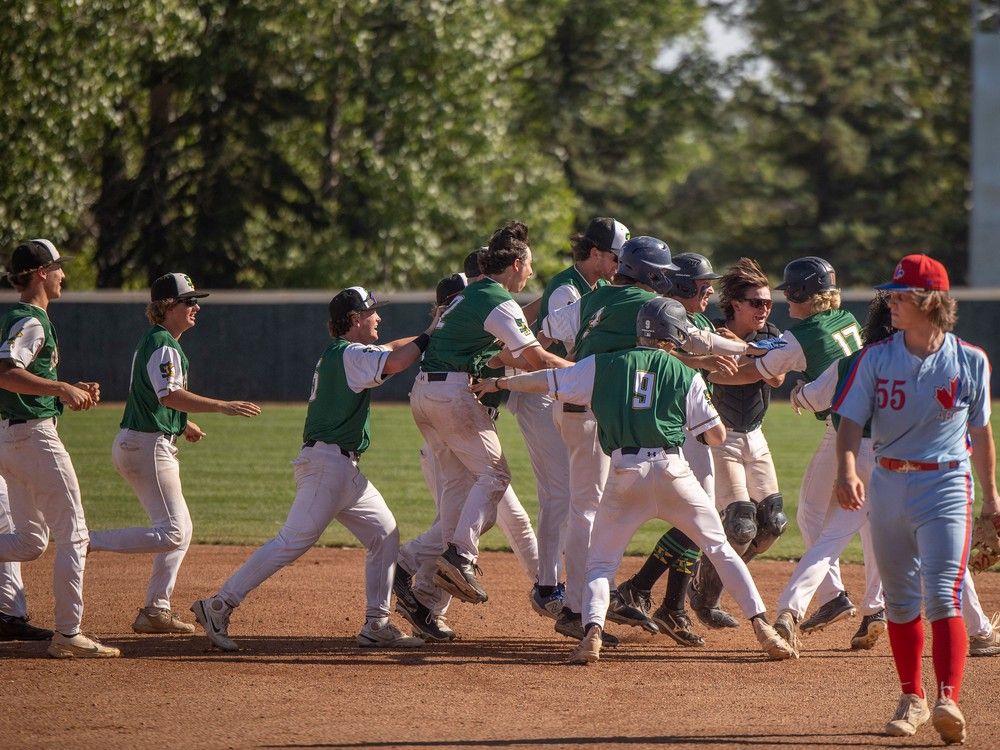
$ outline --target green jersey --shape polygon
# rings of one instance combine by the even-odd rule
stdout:
[[[0,319],[0,334],[3,342],[0,346],[0,359],[11,360],[15,366],[41,378],[57,381],[58,349],[56,334],[45,309],[20,301]],[[20,394],[0,389],[0,416],[4,419],[38,419],[59,416],[63,411],[63,404],[57,397]]]
[[[606,285],[595,290],[581,299],[579,316],[580,326],[574,349],[576,360],[580,361],[590,355],[634,348],[636,343],[636,320],[640,309],[645,302],[656,297],[656,293],[633,286]]]
[[[485,278],[470,285],[455,297],[441,318],[424,353],[420,367],[423,372],[466,372],[475,377],[482,377],[486,362],[499,350],[498,339],[515,356],[537,341],[525,321],[523,311],[505,288],[491,278]]]
[[[537,334],[541,330],[541,326],[551,309],[558,309],[567,305],[575,303],[595,289],[607,285],[607,281],[601,277],[593,289],[574,264],[556,274],[547,285],[542,296],[537,319],[532,329]],[[564,345],[557,341],[548,350],[562,357],[567,357],[567,351]]]
[[[120,427],[132,430],[151,433],[158,432],[168,435],[181,435],[187,424],[187,413],[164,406],[160,399],[179,389],[187,389],[189,362],[177,340],[162,325],[154,325],[141,339],[133,356],[128,398]]]
[[[370,389],[385,381],[382,372],[390,351],[378,346],[367,346],[335,337],[329,344],[316,365],[303,433],[303,440],[335,444],[344,450],[363,453],[370,445]]]

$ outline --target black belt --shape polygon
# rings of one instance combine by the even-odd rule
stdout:
[[[587,407],[575,404],[564,403],[562,407],[563,412],[570,413],[584,413],[587,411]]]
[[[339,449],[342,455],[351,459],[352,460],[358,460],[359,456],[356,452],[346,450],[338,446]],[[303,443],[303,448],[310,447],[314,447],[320,441],[314,440],[308,440]]]
[[[620,449],[621,454],[626,455],[637,455],[643,449],[638,447],[624,447]],[[665,447],[649,450],[661,450],[667,454],[680,455],[680,448],[676,446],[672,447]]]
[[[8,425],[16,425],[25,424],[31,421],[35,421],[32,419],[8,419]],[[39,421],[43,421],[54,420],[56,417],[41,418]]]
[[[427,375],[427,380],[430,382],[441,382],[446,381],[449,374],[448,372],[428,372]]]

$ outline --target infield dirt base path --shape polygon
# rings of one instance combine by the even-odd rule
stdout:
[[[87,563],[85,628],[124,651],[121,660],[59,661],[47,658],[43,643],[0,643],[0,747],[171,747],[491,748],[721,748],[934,747],[942,743],[929,723],[911,739],[885,738],[878,733],[894,709],[899,690],[886,638],[871,652],[851,653],[848,642],[859,621],[854,619],[807,638],[801,661],[768,662],[757,650],[751,627],[706,633],[707,647],[690,650],[632,628],[610,627],[624,642],[618,649],[605,649],[601,662],[584,668],[563,665],[573,643],[528,608],[528,584],[511,554],[485,553],[481,560],[490,601],[482,606],[455,603],[448,618],[461,640],[416,650],[370,652],[356,647],[354,637],[362,623],[362,550],[316,549],[263,585],[233,616],[230,632],[246,650],[231,655],[211,650],[200,629],[195,637],[133,636],[129,626],[142,600],[150,556],[95,553]],[[969,748],[1000,747],[1000,713],[994,709],[1000,657],[969,659],[962,704],[969,722]],[[200,546],[190,550],[175,595],[175,608],[189,621],[191,600],[209,594],[250,554],[248,548]],[[23,566],[36,624],[51,624],[51,549],[40,561]],[[765,601],[772,606],[792,569],[792,563],[755,562],[751,567]],[[1000,606],[1000,575],[977,576],[980,597],[989,612]],[[844,566],[850,590],[860,591],[861,567]],[[934,680],[928,645],[924,686],[932,695]],[[621,572],[631,574],[642,560],[628,557]]]

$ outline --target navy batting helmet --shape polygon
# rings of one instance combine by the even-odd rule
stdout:
[[[811,296],[820,292],[837,290],[835,271],[831,264],[822,258],[811,256],[794,260],[787,264],[784,270],[783,281],[774,288],[784,291],[786,298],[790,301],[799,303],[807,301]]]
[[[467,285],[467,276],[463,273],[458,273],[440,280],[437,285],[436,290],[436,304],[439,306],[449,303],[454,297],[465,289]]]
[[[663,297],[656,297],[644,303],[637,316],[637,337],[672,342],[675,346],[682,347],[687,340],[689,324],[686,311],[682,304],[674,299]]]
[[[626,241],[619,252],[619,264],[617,273],[635,282],[647,285],[660,294],[666,294],[671,288],[672,284],[669,274],[680,269],[671,262],[670,249],[666,243],[656,238],[647,236],[639,236]]]
[[[675,297],[687,299],[695,297],[698,292],[697,281],[706,280],[713,280],[721,278],[720,274],[715,273],[710,262],[705,256],[695,253],[688,252],[673,256],[673,263],[679,267],[678,271],[671,273],[671,278],[673,285],[670,294]]]

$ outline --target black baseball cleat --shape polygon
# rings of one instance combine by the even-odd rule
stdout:
[[[838,595],[817,609],[813,615],[802,622],[799,627],[800,631],[807,634],[821,631],[826,627],[847,618],[853,617],[857,614],[857,610],[845,591],[841,591]]]
[[[739,623],[734,617],[724,610],[720,608],[702,608],[692,607],[692,608],[700,622],[707,627],[714,629],[733,628],[739,627]]]
[[[449,544],[447,549],[437,560],[437,571],[434,577],[434,583],[449,593],[466,602],[475,604],[487,602],[488,598],[486,591],[480,586],[477,579],[478,567],[473,561],[461,555],[453,544]]]
[[[641,627],[651,633],[655,634],[659,632],[659,627],[648,617],[652,602],[650,591],[637,589],[629,579],[620,584],[618,588],[611,592],[609,606],[606,615],[607,619],[618,624]]]
[[[884,608],[872,614],[863,616],[861,624],[851,639],[851,650],[872,649],[881,635],[887,630],[886,614]]]
[[[28,617],[17,617],[0,613],[0,641],[39,641],[50,640],[53,634],[51,630],[36,627],[31,625]]]
[[[657,624],[660,633],[667,635],[680,645],[690,647],[697,647],[704,646],[704,638],[693,631],[690,619],[684,610],[670,610],[661,605],[652,616],[653,621]]]
[[[406,600],[397,596],[395,609],[412,627],[415,634],[424,639],[439,642],[447,642],[455,639],[454,631],[442,629],[431,611],[414,597]]]

